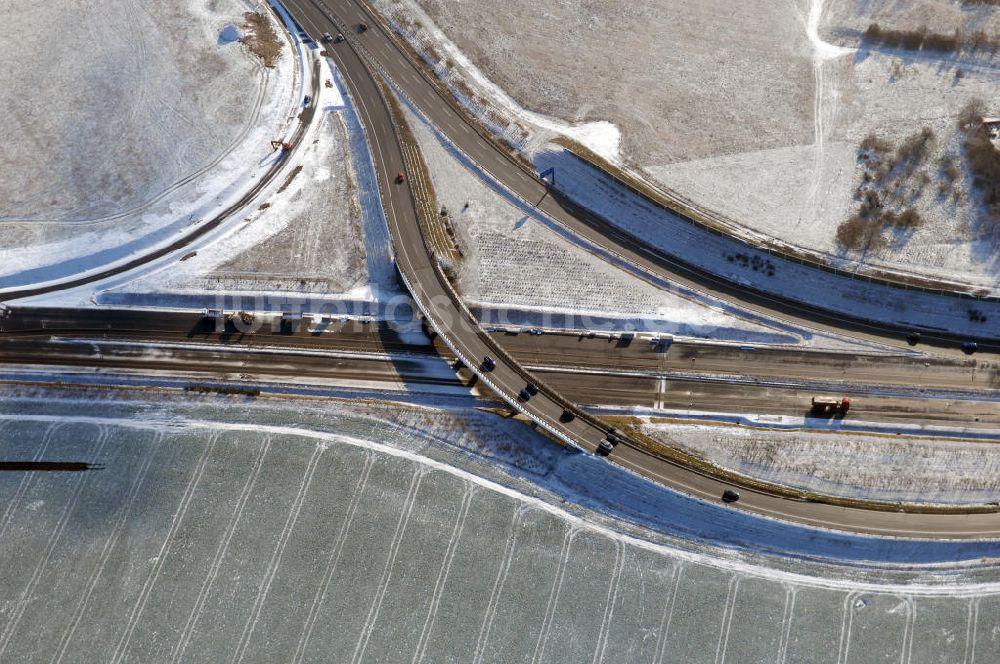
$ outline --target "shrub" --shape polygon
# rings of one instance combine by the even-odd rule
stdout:
[[[836,238],[839,245],[844,248],[850,250],[874,249],[881,245],[882,241],[880,229],[878,224],[865,219],[858,215],[854,215],[839,225],[836,234]]]

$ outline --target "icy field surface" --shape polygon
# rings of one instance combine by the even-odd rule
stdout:
[[[274,194],[249,215],[231,232],[190,252],[180,261],[173,261],[95,295],[98,304],[197,308],[216,307],[256,310],[292,310],[317,311],[330,304],[343,301],[346,308],[392,295],[398,290],[396,271],[390,259],[390,241],[364,133],[337,73],[328,60],[321,65],[320,87],[313,98],[320,116],[304,138],[294,166]]]
[[[0,7],[0,23],[5,27],[0,47],[6,63],[0,74],[6,138],[0,166],[0,288],[63,277],[128,256],[165,240],[215,213],[235,192],[250,188],[254,172],[270,158],[269,140],[281,137],[289,125],[296,76],[290,46],[273,23],[283,46],[274,68],[267,68],[232,35],[243,30],[244,11],[269,11],[250,0],[139,2],[133,0],[37,2],[14,0]]]
[[[437,420],[446,439],[497,446],[506,438],[507,454],[523,446],[511,422],[492,428],[480,418],[423,410],[391,423],[365,418],[362,403],[324,420],[336,433],[318,434],[288,426],[312,409],[268,410],[269,427],[252,421],[263,414],[234,400],[208,400],[244,416],[244,421],[189,418],[226,409],[112,402],[51,402],[2,402],[1,460],[81,460],[104,465],[103,469],[79,473],[0,473],[0,554],[6,562],[0,573],[0,656],[6,661],[127,661],[616,662],[875,662],[892,661],[997,662],[1000,643],[1000,595],[994,585],[876,584],[877,574],[852,572],[853,580],[829,580],[775,571],[731,557],[677,549],[621,533],[615,521],[578,515],[510,487],[513,477],[497,484],[431,458],[443,448],[420,433],[419,424]],[[563,453],[538,457],[544,467]]]

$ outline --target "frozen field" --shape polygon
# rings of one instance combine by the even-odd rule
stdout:
[[[84,416],[74,415],[72,404],[35,400],[2,405],[0,460],[91,461],[104,469],[77,473],[0,473],[0,589],[0,659],[19,662],[106,661],[639,662],[832,662],[962,662],[985,664],[1000,662],[1000,598],[993,585],[891,585],[786,575],[710,555],[699,556],[620,534],[612,522],[583,517],[421,455],[437,446],[418,430],[335,418],[337,433],[325,436],[275,425],[296,420],[296,410],[271,411],[269,428],[249,421],[201,419],[178,405],[89,401]]]
[[[294,167],[278,189],[230,233],[199,246],[182,257],[95,295],[99,304],[159,305],[191,307],[215,307],[222,296],[229,299],[227,307],[269,311],[294,304],[310,312],[332,301],[366,302],[393,294],[398,287],[390,255],[390,241],[362,128],[330,62],[321,63],[321,82],[314,101],[321,116],[305,136]]]
[[[872,21],[891,29],[912,30],[924,25],[940,32],[984,30],[995,33],[1000,20],[997,9],[960,3],[832,0],[796,0],[787,3],[662,0],[622,3],[564,2],[542,6],[523,0],[501,5],[482,1],[380,0],[376,3],[459,89],[471,89],[495,106],[508,123],[531,127],[530,149],[555,131],[574,135],[612,159],[619,156],[634,169],[747,228],[831,256],[908,273],[951,278],[982,287],[997,286],[996,224],[987,224],[964,168],[955,181],[939,173],[938,159],[962,157],[955,118],[970,99],[985,99],[989,113],[1000,74],[993,56],[899,51],[861,43],[860,34]],[[887,232],[886,246],[867,252],[847,252],[837,244],[836,230],[859,206],[854,194],[864,175],[857,154],[863,138],[874,133],[894,146],[926,126],[937,137],[919,177],[929,179],[906,203],[924,218],[921,227],[909,232]],[[620,147],[615,133],[593,123],[607,120],[621,131]],[[532,111],[558,119],[554,124],[530,115]]]
[[[98,3],[73,0],[45,3],[15,0],[0,7],[0,21],[5,27],[0,46],[6,65],[0,74],[6,138],[0,161],[0,287],[16,286],[75,274],[139,252],[217,213],[236,193],[249,188],[256,173],[270,158],[269,140],[283,136],[297,113],[293,108],[297,73],[290,47],[276,22],[272,23],[282,48],[271,69],[235,38],[245,33],[244,12],[270,12],[257,0],[220,0],[210,3],[182,0],[148,3],[119,0]]]

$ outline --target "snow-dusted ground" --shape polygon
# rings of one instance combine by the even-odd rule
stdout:
[[[871,498],[886,501],[964,504],[981,504],[1000,500],[1000,440],[966,441],[855,432],[790,431],[729,425],[666,423],[647,423],[641,427],[644,432],[669,445],[693,454],[718,466],[749,476],[830,495]]]
[[[213,306],[221,302],[225,309],[276,310],[280,303],[307,311],[325,311],[331,303],[342,302],[352,308],[396,295],[397,287],[388,234],[364,134],[332,63],[325,60],[315,101],[318,115],[313,129],[308,132],[288,178],[230,233],[197,250],[196,256],[188,252],[153,271],[97,294],[98,304]]]
[[[953,3],[833,0],[797,0],[788,3],[663,0],[595,5],[577,0],[541,7],[527,0],[505,4],[432,0],[376,0],[378,6],[478,116],[515,145],[531,152],[555,132],[574,137],[614,162],[620,159],[636,171],[733,220],[733,232],[765,235],[836,260],[849,260],[856,269],[878,268],[948,280],[978,288],[998,287],[996,237],[984,220],[964,170],[953,187],[938,170],[937,159],[948,153],[960,157],[954,119],[969,99],[994,97],[1000,71],[992,57],[893,52],[859,46],[859,33],[873,20],[888,28],[912,29],[924,24],[937,31],[993,29],[1000,21],[997,10]],[[921,170],[930,179],[911,203],[925,221],[914,233],[893,233],[885,247],[862,255],[844,252],[836,243],[836,228],[859,206],[852,196],[863,174],[856,155],[862,139],[872,132],[895,143],[927,126],[938,138]],[[621,129],[621,151],[616,144],[610,126]]]
[[[598,171],[559,147],[537,153],[535,164],[540,169],[556,167],[557,187],[575,200],[636,237],[644,238],[667,254],[676,255],[717,275],[755,289],[858,317],[889,324],[978,336],[995,336],[994,322],[1000,319],[1000,303],[948,296],[884,286],[821,270],[762,251],[750,250],[728,236],[710,232],[632,194]],[[985,321],[969,314],[976,310],[986,316]]]
[[[428,165],[438,202],[447,208],[464,258],[459,280],[461,291],[486,324],[589,330],[638,330],[720,340],[805,345],[835,348],[851,347],[852,342],[740,311],[721,302],[643,273],[628,272],[635,269],[597,251],[509,193],[466,159],[439,133],[407,106],[407,116]]]
[[[246,191],[275,159],[268,141],[285,136],[294,126],[303,80],[292,49],[277,22],[272,22],[283,46],[274,68],[267,68],[234,37],[246,11],[271,12],[257,0],[220,0],[211,4],[193,0],[147,3],[119,0],[97,3],[76,1],[41,3],[16,0],[0,7],[0,21],[5,27],[0,44],[5,63],[0,79],[4,105],[5,145],[0,162],[0,288],[57,280],[139,254],[214,216]]]
[[[254,209],[182,249],[128,273],[73,289],[25,299],[20,303],[44,306],[125,306],[147,308],[248,310],[274,312],[290,311],[380,317],[394,307],[406,309],[408,300],[401,292],[391,257],[390,241],[365,135],[338,73],[330,61],[317,59],[315,52],[303,47],[307,66],[320,66],[319,90],[312,91],[317,115],[284,169],[285,173],[257,199]]]

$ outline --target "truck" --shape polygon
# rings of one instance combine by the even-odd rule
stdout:
[[[811,414],[828,417],[838,415],[844,416],[850,408],[850,399],[847,397],[823,396],[813,396],[811,400]]]

